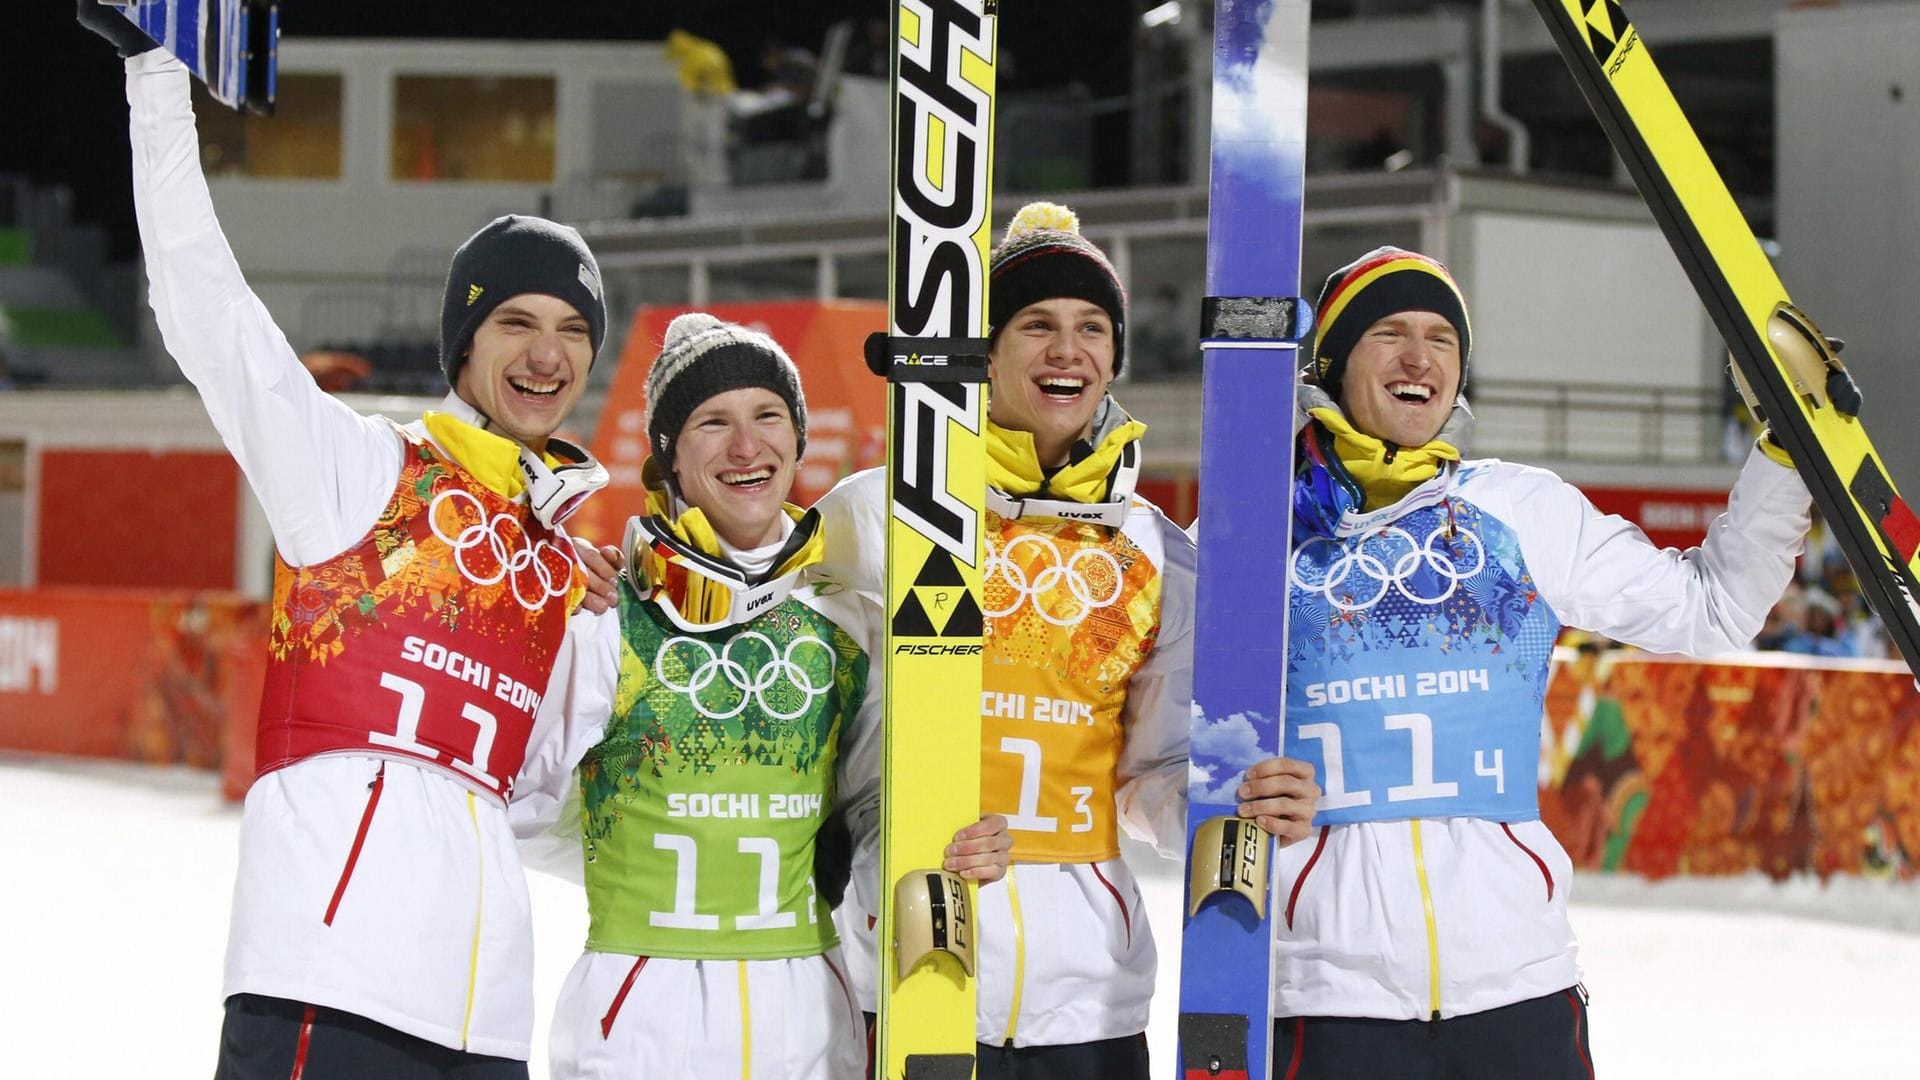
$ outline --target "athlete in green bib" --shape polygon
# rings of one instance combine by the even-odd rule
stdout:
[[[884,635],[880,607],[822,571],[823,539],[817,516],[786,503],[806,439],[806,411],[797,370],[780,346],[764,334],[696,312],[673,320],[647,380],[649,514],[630,520],[622,547],[618,635],[602,635],[616,655],[580,659],[618,675],[610,718],[576,726],[578,812],[562,822],[582,835],[590,925],[586,949],[563,988],[549,1042],[554,1078],[631,1076],[860,1078],[867,1068],[864,1026],[831,919],[847,870],[816,859],[824,826],[836,805],[840,747],[879,737],[880,667],[869,660]],[[957,833],[946,865],[978,881],[997,880],[1005,871],[1012,842],[997,815]],[[536,809],[556,802],[523,794],[520,802]]]

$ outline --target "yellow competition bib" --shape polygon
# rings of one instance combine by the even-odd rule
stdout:
[[[1121,717],[1130,679],[1153,648],[1158,631],[1161,583],[1158,568],[1122,531],[1098,525],[1055,519],[1006,519],[987,514],[984,612],[987,617],[982,704],[982,807],[1009,817],[1016,862],[1089,863],[1118,856],[1115,774],[1123,740]]]

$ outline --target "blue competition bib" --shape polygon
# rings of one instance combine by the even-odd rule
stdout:
[[[1285,755],[1313,763],[1324,793],[1314,825],[1445,816],[1516,822],[1538,818],[1536,778],[1545,688],[1559,622],[1532,584],[1511,529],[1463,500],[1452,498],[1346,537],[1308,536],[1294,549],[1290,570],[1289,669]]]

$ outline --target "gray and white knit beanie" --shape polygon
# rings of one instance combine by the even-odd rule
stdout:
[[[762,387],[780,396],[788,406],[797,436],[796,460],[804,455],[807,431],[807,412],[798,369],[786,352],[770,336],[703,312],[691,312],[675,317],[668,326],[661,351],[652,364],[646,380],[647,409],[645,423],[651,449],[666,476],[672,474],[674,446],[682,428],[695,409],[714,395],[749,387]]]

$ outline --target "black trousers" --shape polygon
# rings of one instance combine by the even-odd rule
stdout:
[[[1272,1080],[1345,1080],[1362,1076],[1387,1080],[1593,1080],[1595,1075],[1589,1048],[1585,989],[1577,987],[1491,1010],[1430,1022],[1331,1017],[1286,1017],[1274,1021]]]
[[[1086,1043],[1045,1046],[1011,1047],[976,1044],[975,1080],[1150,1080],[1146,1035],[1139,1034]],[[868,1030],[868,1077],[874,1076],[874,1036],[875,1014],[865,1013]]]
[[[239,993],[227,999],[216,1080],[528,1080],[527,1062],[505,1058],[477,1055],[443,1047],[349,1013],[288,1000]]]

